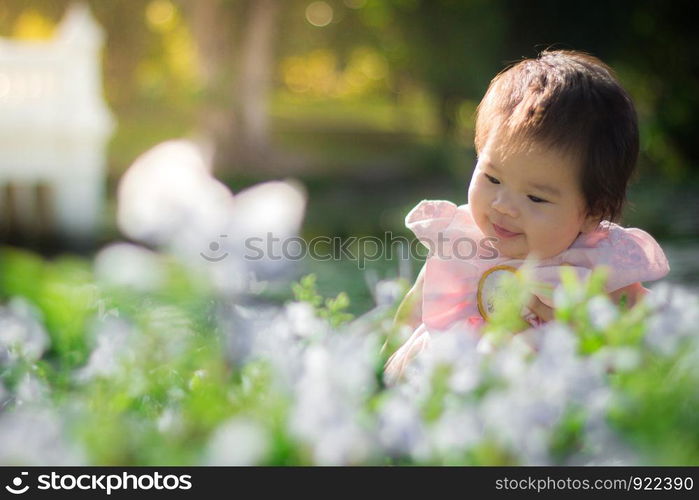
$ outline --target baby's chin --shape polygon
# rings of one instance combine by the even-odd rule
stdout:
[[[493,243],[493,247],[498,251],[499,256],[511,259],[525,259],[528,252],[528,248],[526,236],[521,234],[512,238],[503,239],[496,235],[494,236],[495,240]]]
[[[527,257],[527,253],[521,250],[516,249],[512,248],[512,245],[508,244],[510,242],[503,242],[501,239],[493,243],[494,248],[498,251],[500,257],[503,257],[511,259],[524,259]]]

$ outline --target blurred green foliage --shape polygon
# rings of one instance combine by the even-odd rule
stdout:
[[[300,130],[312,128],[314,137],[327,128],[328,121],[310,111],[326,101],[325,112],[337,125],[350,126],[360,135],[387,121],[381,107],[394,107],[390,113],[400,117],[416,91],[428,94],[430,103],[428,112],[395,122],[392,132],[409,132],[417,135],[452,136],[468,144],[473,116],[460,114],[464,102],[477,103],[491,78],[508,63],[548,47],[569,48],[591,52],[614,66],[638,104],[644,140],[644,159],[655,173],[676,179],[696,170],[699,156],[692,132],[697,126],[697,57],[693,57],[699,42],[689,14],[690,2],[657,3],[652,1],[576,2],[563,4],[551,0],[523,3],[510,0],[369,0],[358,2],[327,0],[331,15],[328,24],[312,25],[309,0],[280,1],[271,72],[274,84],[271,100],[278,101],[280,95],[293,95],[293,108],[274,115],[275,126]],[[201,62],[197,53],[200,33],[192,28],[196,9],[187,1],[153,0],[131,0],[120,2],[88,2],[106,31],[105,88],[107,98],[121,120],[111,163],[115,173],[120,173],[147,142],[155,143],[165,133],[182,133],[197,127],[195,110],[202,104]],[[48,37],[70,0],[6,0],[0,7],[0,35],[24,38]],[[210,25],[210,31],[222,30],[221,65],[240,56],[237,43],[253,5],[249,0],[207,2],[196,3],[215,9],[227,22]],[[156,122],[135,134],[143,118],[133,111],[146,111]],[[236,74],[225,75],[229,91],[234,92]],[[233,172],[245,171],[245,165],[228,165]],[[361,136],[350,142],[362,151]],[[320,151],[320,158],[334,155]],[[229,98],[220,94],[221,103]]]
[[[96,282],[89,261],[71,259],[44,260],[29,252],[3,248],[0,257],[0,298],[4,301],[21,298],[36,308],[37,318],[49,334],[50,347],[39,360],[19,359],[0,370],[0,382],[14,394],[28,373],[46,387],[41,405],[55,407],[67,424],[65,438],[85,448],[87,463],[101,465],[159,465],[196,464],[206,460],[216,431],[233,417],[252,420],[272,439],[260,456],[259,463],[281,465],[315,463],[310,444],[289,429],[292,407],[305,395],[284,390],[272,359],[258,356],[242,360],[229,357],[228,342],[244,332],[220,322],[216,312],[223,304],[176,263],[162,256],[173,277],[156,290],[146,293]],[[631,354],[632,362],[611,367],[604,377],[613,394],[607,420],[624,444],[637,453],[641,463],[686,465],[699,463],[699,443],[696,388],[699,376],[695,361],[696,338],[680,335],[676,350],[653,350],[647,340],[650,322],[659,320],[663,312],[643,303],[631,309],[611,307],[614,313],[610,321],[601,322],[591,303],[603,299],[604,269],[599,269],[587,282],[579,282],[572,272],[563,276],[563,287],[557,293],[556,321],[574,332],[577,345],[576,363],[587,358],[608,364],[612,353]],[[291,362],[308,348],[317,354],[333,339],[350,338],[355,325],[382,343],[397,333],[390,323],[396,305],[355,320],[345,313],[348,298],[325,299],[317,292],[315,275],[308,275],[292,286],[297,302],[310,304],[316,319],[330,328],[325,331],[305,331],[285,357]],[[457,405],[483,405],[487,396],[507,387],[507,382],[489,371],[496,359],[486,356],[478,386],[466,393],[454,389],[452,376],[455,365],[437,364],[415,402],[424,426],[441,426],[441,417]],[[371,457],[369,464],[470,464],[485,465],[522,463],[520,457],[497,437],[484,433],[473,445],[453,448],[437,456],[422,459],[388,452]],[[590,438],[586,424],[590,409],[571,404],[550,431],[549,448],[553,463],[562,463],[584,450]],[[500,335],[496,351],[520,340],[510,326],[519,323],[521,295],[532,288],[524,273],[509,284],[513,289],[491,320],[487,331]],[[370,429],[391,392],[382,383],[367,386],[357,408],[366,427]],[[125,341],[95,362],[99,336]],[[369,357],[379,372],[389,352],[379,353],[378,345]],[[699,306],[694,296],[681,305],[683,314],[693,314]],[[668,329],[669,336],[682,334],[681,326]],[[533,362],[538,354],[533,350],[524,358]],[[345,356],[362,356],[357,350]],[[548,334],[563,334],[553,329]]]
[[[306,302],[313,306],[318,316],[327,320],[334,327],[338,327],[344,323],[353,319],[353,316],[345,311],[349,304],[349,298],[345,292],[341,292],[334,298],[328,298],[324,300],[318,293],[316,286],[316,276],[312,273],[301,278],[298,283],[293,284],[292,288],[295,300],[299,301]]]

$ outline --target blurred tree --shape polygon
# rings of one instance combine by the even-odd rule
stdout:
[[[146,4],[143,0],[123,0],[119,2],[106,2],[98,0],[91,0],[89,4],[95,16],[104,29],[107,35],[104,58],[105,84],[105,91],[110,104],[118,111],[140,103],[140,90],[137,75],[138,69],[144,58],[151,53],[156,45],[156,35],[149,31],[146,25],[144,11]],[[62,0],[66,5],[72,2]]]
[[[246,165],[261,165],[268,161],[271,153],[269,141],[267,100],[270,89],[277,24],[281,7],[280,0],[199,0],[195,2],[182,2],[196,43],[202,98],[200,113],[200,128],[214,143],[216,150],[215,162],[219,167],[230,168]]]
[[[436,109],[444,134],[453,135],[460,102],[464,99],[479,100],[491,78],[508,63],[550,47],[586,50],[614,65],[637,102],[641,119],[644,154],[661,168],[662,174],[678,176],[688,171],[699,171],[699,146],[693,134],[699,123],[699,33],[694,26],[690,0],[663,3],[652,0],[589,0],[585,2],[490,0],[122,0],[118,2],[88,1],[107,34],[105,57],[105,93],[116,112],[146,103],[153,106],[181,107],[192,102],[184,94],[199,87],[199,127],[213,138],[219,149],[219,165],[230,168],[290,161],[274,153],[270,144],[266,102],[275,81],[276,56],[306,56],[319,48],[331,54],[342,72],[360,48],[369,47],[387,62],[386,84],[378,90],[390,88],[397,97],[406,83],[427,88],[437,101]],[[172,2],[181,9],[196,49],[192,64],[197,66],[197,81],[186,89],[166,72],[159,76],[159,86],[167,88],[165,93],[149,93],[142,80],[144,63],[169,58],[186,59],[177,37],[167,37],[149,25],[147,10],[165,10]],[[55,23],[61,18],[70,0],[3,0],[0,4],[0,35],[12,35],[23,12],[34,11]],[[331,13],[327,23],[314,23],[308,16],[311,5]]]
[[[500,2],[485,0],[458,1],[454,0],[370,0],[360,13],[366,24],[374,29],[378,44],[384,47],[395,71],[406,77],[423,82],[439,101],[437,110],[443,133],[449,137],[456,131],[458,107],[463,99],[480,99],[489,81],[501,67],[505,52],[505,36],[509,21]]]
[[[677,178],[691,171],[699,172],[699,145],[694,138],[694,132],[699,126],[699,37],[691,11],[692,1],[660,2],[653,0],[622,0],[611,2],[604,0],[589,0],[585,2],[560,2],[556,0],[539,0],[535,2],[523,2],[515,0],[500,0],[510,21],[507,39],[507,52],[516,57],[532,57],[545,48],[571,49],[587,51],[601,58],[615,68],[636,102],[641,121],[642,152],[664,175]]]
[[[693,3],[688,1],[662,2],[645,0],[636,2],[626,11],[625,23],[629,29],[625,37],[617,40],[615,58],[631,69],[643,94],[637,97],[645,99],[647,108],[645,115],[647,130],[645,137],[647,154],[662,172],[675,178],[682,177],[689,172],[699,173],[699,145],[695,137],[695,131],[699,129],[699,32],[696,27],[695,18],[691,15]]]

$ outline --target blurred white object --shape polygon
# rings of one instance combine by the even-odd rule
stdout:
[[[292,252],[287,244],[298,235],[305,211],[306,195],[302,187],[293,181],[272,181],[259,184],[244,190],[234,196],[227,187],[213,177],[208,157],[197,144],[190,140],[180,139],[163,142],[140,156],[123,176],[118,189],[117,223],[121,231],[128,237],[166,250],[175,255],[189,267],[209,275],[211,283],[220,291],[231,293],[246,291],[259,292],[263,280],[276,277],[285,271],[296,255],[284,255]]]
[[[44,465],[66,466],[71,465],[82,465],[86,463],[86,456],[83,449],[69,440],[67,430],[70,423],[54,410],[44,406],[24,405],[22,407],[2,413],[0,417],[0,465]]]
[[[233,209],[225,234],[230,235],[227,242],[233,254],[244,261],[248,271],[252,270],[258,279],[269,279],[283,272],[292,260],[299,258],[305,247],[298,236],[304,217],[306,202],[306,194],[303,186],[294,181],[270,181],[255,185],[240,192],[235,196]]]
[[[99,228],[103,213],[106,166],[105,149],[114,127],[114,120],[103,99],[100,54],[104,39],[103,32],[92,16],[86,4],[72,4],[59,25],[54,39],[43,42],[0,39],[0,204],[14,214],[17,219],[13,222],[22,226],[34,224],[40,217],[49,217],[48,223],[62,236],[77,239],[91,239]]]
[[[166,281],[166,272],[158,254],[142,247],[126,243],[116,243],[103,248],[96,256],[94,263],[95,275],[99,283],[110,285],[130,287],[143,292],[147,292],[158,289]]]
[[[0,365],[5,366],[13,363],[19,359],[23,359],[30,362],[34,362],[40,359],[49,346],[49,336],[43,327],[40,313],[27,301],[16,296],[5,306],[0,306]]]
[[[223,423],[214,433],[210,440],[204,461],[205,465],[222,466],[251,466],[263,463],[271,448],[270,437],[266,429],[258,422],[248,417],[234,417]]]
[[[232,210],[232,195],[228,189],[209,174],[207,164],[197,144],[187,140],[170,140],[157,145],[138,157],[122,178],[118,190],[118,204],[117,219],[119,227],[130,238],[158,246],[172,246],[191,238],[193,234],[217,232],[222,230]]]

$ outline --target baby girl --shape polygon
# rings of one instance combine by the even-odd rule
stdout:
[[[523,60],[494,77],[477,110],[475,143],[478,158],[468,190],[468,204],[459,206],[447,201],[422,201],[406,216],[406,224],[430,250],[426,263],[398,311],[398,319],[416,327],[411,337],[387,361],[386,373],[391,379],[400,376],[408,362],[429,344],[430,335],[452,328],[478,330],[487,318],[490,305],[483,297],[493,270],[516,270],[526,262],[535,262],[533,273],[536,281],[549,284],[549,290],[559,284],[561,267],[570,266],[582,280],[598,265],[608,268],[607,291],[616,302],[624,295],[631,306],[648,291],[640,283],[664,277],[670,269],[662,249],[650,235],[637,228],[624,228],[614,223],[620,218],[628,181],[636,165],[639,147],[637,117],[633,103],[608,66],[594,56],[574,51],[545,51],[536,59]],[[551,293],[535,292],[526,310],[526,320],[534,326],[553,318]]]

